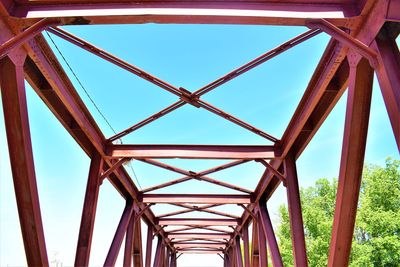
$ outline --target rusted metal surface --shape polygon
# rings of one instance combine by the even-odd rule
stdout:
[[[28,111],[25,92],[23,66],[26,54],[13,55],[13,61],[10,57],[6,57],[0,60],[0,76],[1,96],[3,105],[5,126],[9,151],[12,174],[17,206],[27,262],[29,266],[49,266],[47,254],[39,200],[34,164],[28,116]]]
[[[328,266],[347,266],[348,264],[353,236],[359,192],[361,185],[361,179],[365,150],[369,119],[372,92],[373,74],[373,70],[366,59],[360,59],[358,55],[354,53],[349,53],[350,75],[350,81],[348,94],[344,134],[336,200],[336,204],[332,231],[332,235],[328,262]]]
[[[175,158],[198,159],[266,159],[279,158],[279,148],[272,146],[248,146],[218,145],[107,145],[107,156],[118,158],[125,157],[141,159],[154,158]]]
[[[100,182],[99,176],[104,164],[103,160],[100,155],[96,154],[92,156],[85,196],[81,219],[78,241],[75,259],[75,266],[87,266],[89,263],[91,244],[93,234],[97,204],[99,194]]]
[[[378,66],[376,70],[377,76],[388,113],[398,148],[400,152],[400,90],[395,88],[400,88],[400,54],[395,39],[396,34],[391,32],[390,27],[384,27],[380,32],[376,38],[373,47],[378,51]]]
[[[348,262],[355,217],[368,122],[373,70],[368,64],[367,58],[376,71],[397,144],[400,148],[400,96],[398,92],[400,81],[400,58],[395,39],[399,31],[392,25],[399,22],[399,0],[351,0],[313,1],[290,0],[283,3],[276,1],[136,1],[134,6],[127,0],[112,1],[56,0],[0,0],[0,29],[1,85],[6,128],[18,207],[28,266],[47,266],[48,262],[40,214],[23,83],[23,76],[80,146],[92,159],[85,198],[76,256],[75,266],[88,266],[99,186],[106,177],[127,202],[104,265],[114,265],[124,237],[126,238],[124,265],[143,266],[143,257],[140,224],[142,218],[148,226],[145,266],[151,267],[151,250],[153,237],[157,235],[158,241],[153,266],[177,266],[178,253],[215,254],[224,256],[224,266],[241,266],[244,256],[244,266],[267,266],[267,241],[274,266],[282,266],[282,261],[265,204],[282,181],[287,188],[295,266],[307,266],[303,226],[295,161],[301,154],[349,85],[348,103],[335,216],[329,258],[329,266],[345,266]],[[301,25],[313,28],[192,92],[170,84],[133,65],[58,27],[48,29],[54,34],[179,97],[177,102],[109,138],[104,136],[49,46],[39,32],[55,23],[61,25],[142,23],[146,22],[169,23],[217,23],[279,25]],[[324,31],[333,37],[329,43],[290,122],[281,138],[277,138],[204,101],[200,97],[316,35]],[[113,142],[187,104],[205,109],[266,139],[272,145],[254,146],[200,145],[146,145],[130,144],[118,145]],[[185,176],[140,191],[124,169],[123,163],[132,158]],[[251,190],[212,178],[210,174],[256,160],[266,167],[256,188]],[[240,192],[239,194],[150,194],[150,192],[191,180],[202,181]],[[199,172],[179,168],[157,160],[167,158],[202,159],[229,159],[233,161]],[[155,216],[150,205],[171,204],[180,210]],[[226,204],[235,204],[244,211],[240,216],[214,209]],[[208,213],[219,218],[170,218],[174,215]],[[253,220],[252,250],[249,256],[248,227]],[[240,253],[240,239],[244,240],[245,254]],[[21,202],[21,195],[28,197],[28,202]],[[181,226],[172,230],[168,228],[175,225]],[[218,228],[224,226],[230,230]]]
[[[308,265],[304,231],[302,215],[301,209],[301,205],[299,187],[296,167],[295,160],[293,155],[289,154],[286,159],[285,164],[285,171],[287,179],[287,184],[286,188],[287,192],[288,209],[290,218],[290,222],[292,243],[292,248],[295,266],[302,266],[307,267]]]
[[[259,217],[259,221],[258,223],[262,226],[262,230],[267,240],[269,250],[271,255],[271,259],[273,264],[273,266],[283,267],[282,257],[281,257],[276,237],[273,228],[271,220],[266,205],[262,202],[258,204],[257,208]]]

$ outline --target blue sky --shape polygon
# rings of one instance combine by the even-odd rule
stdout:
[[[84,26],[64,27],[69,31],[178,87],[193,91],[308,29],[300,27],[243,26],[209,25],[165,25],[147,24],[123,26]],[[72,265],[74,256],[88,169],[90,161],[30,87],[26,88],[35,164],[48,252],[50,260],[58,259],[66,266]],[[322,34],[294,48],[204,96],[204,100],[280,138],[290,119],[304,91],[329,38]],[[122,130],[173,103],[177,97],[68,43],[52,36],[91,96],[117,132]],[[171,114],[125,137],[123,143],[232,144],[270,144],[266,140],[204,110],[186,105]],[[345,93],[331,114],[297,162],[300,186],[310,186],[320,177],[332,178],[338,176],[346,100]],[[18,266],[26,264],[22,244],[9,164],[3,117],[1,113],[0,120],[0,204],[0,266]],[[125,202],[106,181],[101,188],[92,252],[91,265],[100,266],[103,262]],[[400,158],[397,149],[378,85],[375,81],[366,153],[366,163],[383,164],[386,157]],[[234,183],[246,188],[254,189],[263,170],[261,164],[249,163],[210,176],[227,182]],[[176,174],[134,161],[131,165],[142,189],[180,176]],[[196,181],[169,188],[158,192],[202,193],[232,192],[203,182]],[[166,162],[188,170],[200,171],[227,161],[167,160]],[[222,263],[217,256],[195,257],[181,256],[181,266],[215,266]],[[107,137],[113,134],[71,74],[67,69],[73,83]],[[286,201],[284,190],[280,187],[268,203],[275,225],[278,221],[277,207]],[[173,208],[161,205],[154,207],[155,214],[160,214]],[[233,209],[229,206],[218,209],[225,212]]]

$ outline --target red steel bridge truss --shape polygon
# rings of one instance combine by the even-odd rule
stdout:
[[[400,0],[293,0],[167,1],[147,0],[139,1],[117,0],[0,0],[0,69],[1,89],[7,137],[16,198],[28,266],[49,266],[39,204],[31,142],[24,84],[25,79],[91,159],[75,259],[75,266],[88,266],[98,197],[101,183],[106,178],[127,201],[104,264],[114,266],[125,237],[123,265],[130,266],[176,267],[178,256],[184,253],[220,254],[224,261],[224,266],[267,266],[267,248],[271,257],[273,266],[283,266],[279,249],[266,204],[278,185],[283,184],[287,192],[294,261],[296,266],[308,266],[296,168],[296,161],[347,88],[348,94],[336,205],[327,266],[348,266],[364,157],[369,116],[373,75],[377,76],[398,147],[400,147],[400,54],[394,39],[399,35]],[[58,27],[66,25],[109,24],[135,24],[148,22],[161,23],[192,23],[306,26],[310,29],[194,92],[172,85],[68,32]],[[203,100],[202,96],[240,75],[322,32],[332,37],[282,137],[277,138],[233,116]],[[108,138],[102,133],[41,33],[44,29],[177,96],[179,100],[155,114]],[[185,105],[191,105],[211,112],[270,141],[273,145],[175,145],[153,144],[116,144],[116,140]],[[133,159],[177,173],[183,177],[143,190],[138,189],[122,164]],[[258,162],[266,167],[255,189],[250,190],[211,178],[212,174],[250,161]],[[153,191],[193,179],[207,182],[238,191],[238,194],[154,194]],[[181,169],[158,160],[168,158],[203,159],[229,159],[229,163],[199,172]],[[180,207],[180,211],[154,216],[151,206],[164,203]],[[240,217],[213,209],[224,204],[236,204],[243,212]],[[223,218],[175,218],[179,214],[189,214],[193,212],[212,213]],[[143,256],[140,218],[148,226],[146,251]],[[152,243],[155,238],[157,243],[155,256],[152,260]],[[252,225],[252,237],[249,238],[249,225]],[[217,226],[225,226],[230,230],[222,230]]]

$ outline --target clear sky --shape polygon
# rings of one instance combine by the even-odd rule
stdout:
[[[308,29],[300,27],[243,26],[209,25],[165,25],[147,24],[123,26],[82,26],[64,27],[69,31],[178,87],[193,91]],[[60,261],[65,266],[73,265],[75,251],[89,164],[89,159],[27,84],[27,98],[35,164],[47,247],[50,261]],[[289,121],[328,42],[328,36],[321,34],[204,96],[204,100],[280,138]],[[54,36],[55,41],[86,89],[117,132],[124,129],[173,103],[177,97]],[[186,105],[176,111],[124,138],[123,143],[232,144],[270,144],[266,140],[204,110]],[[312,186],[316,179],[324,177],[332,178],[338,176],[346,100],[345,93],[331,114],[297,162],[300,187]],[[26,264],[20,231],[9,163],[3,115],[0,108],[0,266],[21,266]],[[109,183],[105,182],[101,187],[91,258],[91,266],[102,266],[125,202]],[[375,80],[366,155],[366,163],[383,164],[386,157],[400,158],[398,152],[378,85]],[[250,163],[209,176],[250,189],[254,189],[263,171],[263,167],[256,163]],[[126,168],[130,173],[134,170],[141,189],[180,177],[173,173],[134,161]],[[190,182],[162,190],[158,192],[193,193],[234,193],[228,190],[202,182]],[[182,256],[179,260],[179,266],[223,266],[218,256],[203,256]],[[200,171],[228,161],[174,160],[163,161],[188,170]],[[98,113],[68,69],[67,71],[73,83],[107,137],[113,135],[112,131]],[[278,222],[277,207],[286,202],[284,189],[280,186],[268,204],[275,226]],[[154,213],[159,214],[173,210],[169,205],[154,206]],[[217,209],[223,211],[232,211],[232,207],[227,206]]]

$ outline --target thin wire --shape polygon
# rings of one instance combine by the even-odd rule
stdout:
[[[55,42],[47,31],[46,32],[46,33],[52,43],[60,55],[70,71],[73,75],[83,90],[85,94],[93,105],[97,111],[101,116],[109,127],[113,132],[114,134],[118,134],[117,133],[111,125],[110,123],[97,105],[94,101],[94,100],[90,95],[86,88],[84,86],[71,66],[68,62]],[[143,189],[142,188],[135,172],[132,166],[130,161],[125,165],[129,166],[140,189],[141,190]],[[122,140],[118,139],[120,142],[122,145]]]
[[[47,31],[46,32],[46,33],[49,38],[58,52],[69,69],[83,90],[85,94],[93,105],[97,111],[101,116],[109,127],[113,132],[115,134],[117,134],[113,127],[112,127],[110,123],[97,105],[86,89],[83,85],[81,81],[73,70],[71,66],[66,59],[55,42]]]
[[[130,168],[138,185],[139,189],[142,190],[141,184],[140,183],[135,172],[133,166],[132,168],[132,164],[130,160],[127,164]]]

